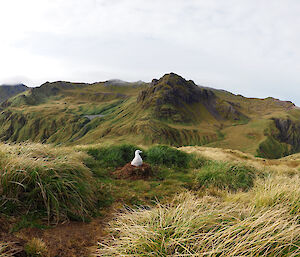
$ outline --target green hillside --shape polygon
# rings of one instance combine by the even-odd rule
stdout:
[[[139,82],[132,83],[116,80],[89,84],[58,81],[44,84],[13,96],[2,103],[0,109],[0,155],[0,257],[15,256],[70,257],[97,256],[296,256],[300,255],[300,153],[289,155],[300,151],[300,111],[292,102],[285,102],[272,98],[260,99],[248,98],[221,90],[202,87],[171,72],[149,83]],[[136,168],[130,164],[137,149],[141,150],[143,165]]]
[[[27,90],[28,90],[28,87],[22,84],[19,84],[15,85],[0,85],[0,103],[1,103],[10,98],[18,94]]]
[[[5,141],[23,142],[27,140],[31,141],[69,145],[102,143],[107,144],[122,142],[149,145],[159,143],[176,146],[195,145],[204,145],[239,150],[263,157],[272,158],[277,158],[300,151],[300,110],[292,103],[270,98],[263,99],[247,98],[240,95],[235,95],[225,91],[197,86],[192,80],[188,81],[176,74],[170,72],[158,80],[154,79],[151,83],[138,82],[132,83],[116,80],[90,84],[65,82],[61,81],[50,83],[46,83],[9,99],[2,103],[2,111],[0,115],[0,140]]]

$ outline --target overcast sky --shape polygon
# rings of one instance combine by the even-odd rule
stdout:
[[[83,0],[1,0],[0,5],[0,84],[22,82],[29,86],[38,86],[46,81],[62,80],[88,82],[102,81],[117,78],[130,81],[142,80],[147,81],[161,77],[164,73],[174,72],[205,86],[220,88],[249,97],[266,97],[271,96],[285,100],[290,100],[300,106],[300,0]]]

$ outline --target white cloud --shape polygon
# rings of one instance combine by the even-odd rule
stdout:
[[[30,85],[38,85],[47,80],[97,81],[113,78],[132,80],[142,79],[148,81],[167,72],[174,71],[201,84],[224,89],[249,96],[263,97],[272,96],[284,99],[291,99],[300,105],[300,94],[297,88],[300,83],[299,71],[300,67],[300,15],[300,2],[296,0],[226,0],[151,0],[51,0],[12,0],[0,2],[0,27],[1,35],[0,44],[1,68],[0,83],[25,77]]]

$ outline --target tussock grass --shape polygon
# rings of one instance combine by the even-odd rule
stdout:
[[[255,173],[254,169],[240,164],[238,165],[230,163],[213,161],[211,161],[206,163],[197,174],[197,181],[199,187],[216,187],[220,189],[225,189],[233,191],[242,190],[249,190],[254,185]]]
[[[241,202],[247,204],[253,205],[257,208],[275,208],[279,205],[284,206],[291,214],[298,218],[300,223],[300,177],[296,175],[292,177],[282,176],[271,176],[264,180],[257,180],[255,187],[251,191],[247,193],[230,194],[226,197],[228,201]]]
[[[279,204],[284,205],[289,209],[292,215],[297,215],[300,221],[300,176],[295,176],[291,178],[283,176],[278,176],[269,178],[266,182],[259,185],[257,187],[254,191],[254,197],[253,199],[255,206],[262,207],[274,207]]]
[[[57,222],[62,219],[69,218],[85,218],[95,206],[95,189],[92,174],[88,168],[84,165],[84,161],[88,156],[84,153],[75,151],[70,148],[63,148],[40,144],[30,143],[17,145],[1,144],[0,147],[0,211],[15,213],[18,210],[26,212],[31,211],[45,212],[49,220],[51,219]]]
[[[87,153],[93,157],[94,157],[94,159],[98,161],[98,165],[102,167],[120,167],[131,161],[134,157],[135,150],[140,149],[139,147],[132,145],[126,144],[121,145],[109,146],[104,147],[94,148],[87,149]]]
[[[32,238],[25,246],[25,251],[28,257],[49,257],[50,255],[46,245],[45,242],[38,238]]]
[[[197,198],[190,193],[184,193],[175,198],[172,203],[165,205],[160,205],[150,210],[134,211],[121,214],[110,224],[113,237],[108,243],[99,245],[98,256],[300,256],[300,226],[295,217],[290,216],[288,210],[283,207],[272,209],[266,208],[256,212],[255,208],[221,202],[216,198],[211,197]]]
[[[164,165],[170,167],[176,167],[187,168],[189,164],[190,158],[190,156],[186,153],[182,151],[177,150],[177,149],[162,145],[158,145],[152,147],[147,150],[146,157],[148,162],[155,165]]]
[[[272,173],[276,173],[280,175],[286,175],[295,174],[299,173],[300,161],[299,155],[295,154],[284,158],[273,160],[269,160],[255,157],[250,154],[243,153],[237,150],[225,149],[208,147],[190,146],[188,147],[183,147],[179,148],[179,150],[199,156],[212,160],[219,161],[237,163],[242,163],[248,166],[254,167],[254,168],[263,172],[268,172],[272,171]]]
[[[93,147],[84,150],[90,155],[97,161],[99,166],[108,168],[109,166],[114,168],[122,166],[131,161],[134,157],[135,150],[139,149],[143,151],[142,156],[143,160],[153,165],[159,165],[168,167],[172,167],[187,168],[193,159],[193,165],[200,165],[200,161],[196,162],[196,157],[188,154],[184,152],[168,146],[162,145],[152,146],[146,151],[137,146],[129,144],[124,144],[120,145],[104,146],[97,147]]]

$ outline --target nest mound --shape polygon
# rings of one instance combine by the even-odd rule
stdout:
[[[150,165],[146,163],[143,163],[142,166],[137,167],[132,165],[130,164],[132,163],[129,163],[124,166],[123,167],[116,170],[112,173],[113,176],[118,179],[127,179],[134,180],[143,179],[145,180],[153,176],[153,171]]]

